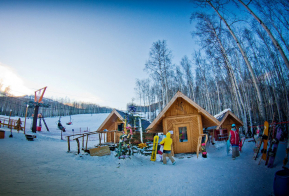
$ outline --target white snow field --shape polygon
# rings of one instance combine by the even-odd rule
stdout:
[[[72,140],[71,145],[72,152],[67,153],[67,140],[60,140],[60,132],[57,128],[57,118],[46,118],[46,122],[50,130],[49,133],[42,124],[42,131],[36,133],[37,138],[33,141],[27,141],[22,131],[13,130],[13,138],[9,138],[10,130],[6,127],[0,129],[5,131],[5,138],[0,140],[0,195],[54,195],[99,195],[103,196],[128,195],[176,195],[206,195],[210,196],[223,195],[245,196],[250,195],[273,195],[273,184],[275,172],[282,169],[282,161],[285,155],[286,142],[280,143],[274,165],[272,169],[266,167],[263,161],[258,166],[259,158],[256,162],[252,159],[254,143],[246,141],[241,156],[234,160],[226,153],[225,142],[218,142],[213,146],[207,146],[208,158],[197,158],[196,154],[190,155],[183,154],[183,159],[175,157],[177,162],[173,166],[169,160],[167,165],[162,165],[161,161],[151,162],[150,157],[138,154],[125,159],[117,159],[113,151],[110,155],[99,157],[89,155],[83,152],[77,156],[76,151],[76,142]],[[72,115],[73,125],[65,125],[69,120],[69,116],[60,118],[67,130],[66,135],[72,134],[72,129],[77,130],[87,128],[91,131],[95,131],[109,114],[97,114],[89,115]],[[30,127],[32,119],[30,117],[27,121],[27,133],[32,134]],[[89,141],[88,148],[98,144],[96,136],[94,141]]]

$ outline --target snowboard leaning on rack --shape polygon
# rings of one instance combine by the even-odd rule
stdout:
[[[287,163],[288,163],[289,151],[289,132],[288,130],[287,142],[286,155],[283,161],[283,166],[281,167],[285,168]]]
[[[262,137],[263,145],[263,149],[261,151],[262,155],[260,160],[258,164],[260,165],[262,159],[266,161],[267,149],[268,141],[269,123],[266,121],[265,120],[264,127],[264,132]]]
[[[268,154],[269,158],[268,163],[268,168],[272,168],[274,163],[275,157],[277,152],[279,141],[281,137],[282,131],[280,127],[277,129],[277,133],[275,138],[273,138],[272,142],[273,146],[271,150],[270,148]]]
[[[271,156],[272,154],[272,150],[274,141],[277,141],[275,140],[276,136],[276,132],[275,134],[276,125],[274,121],[273,124],[273,128],[271,128],[271,130],[269,134],[269,145],[266,155],[265,165],[267,165],[269,160],[269,153],[271,153]]]
[[[262,144],[262,137],[258,137],[256,140],[256,143],[254,149],[254,154],[253,159],[256,160]]]
[[[156,157],[158,144],[159,137],[156,135],[155,137],[154,135],[153,147],[151,157],[151,161],[156,161]]]
[[[258,137],[256,140],[256,144],[254,150],[254,154],[253,159],[256,160],[258,156],[258,154],[261,148],[262,144],[264,140],[265,139],[262,139],[267,137],[268,139],[268,134],[269,124],[266,120],[264,123],[264,129],[262,137]]]

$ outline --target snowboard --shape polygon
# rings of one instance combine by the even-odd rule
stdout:
[[[261,162],[261,159],[266,160],[266,156],[268,141],[269,124],[267,121],[266,122],[265,120],[264,126],[264,130],[262,138],[263,144],[263,149],[261,150],[262,156],[260,160]]]
[[[285,168],[287,163],[288,163],[289,151],[289,132],[288,130],[287,142],[286,155],[283,161],[283,166],[281,167]]]
[[[266,155],[266,160],[265,165],[267,165],[269,160],[269,153],[273,152],[272,151],[273,145],[273,141],[276,137],[275,131],[276,125],[274,121],[273,126],[272,130],[273,128],[273,130],[269,132],[269,142],[270,140],[269,145]]]
[[[256,143],[254,150],[254,154],[253,159],[256,160],[258,156],[258,154],[261,148],[263,141],[264,143],[265,138],[269,139],[268,138],[269,123],[266,120],[264,123],[264,129],[262,137],[257,138]],[[266,145],[266,150],[267,148],[267,143]],[[264,148],[264,145],[263,146]]]
[[[158,142],[159,137],[156,135],[155,137],[154,135],[153,146],[151,157],[151,161],[156,161],[156,156],[157,152]]]
[[[272,145],[273,143],[272,149],[268,149],[270,150],[268,153],[268,158],[269,156],[268,163],[268,168],[272,168],[274,163],[275,157],[277,152],[279,140],[280,140],[282,132],[281,128],[280,127],[277,129],[277,133],[276,136],[272,141]]]
[[[256,143],[254,148],[254,152],[253,159],[256,160],[262,144],[262,137],[259,137],[256,139]]]

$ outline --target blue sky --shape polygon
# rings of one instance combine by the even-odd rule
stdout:
[[[107,106],[119,109],[125,109],[127,103],[131,101],[133,97],[137,97],[134,90],[136,78],[143,79],[148,77],[147,73],[143,71],[152,43],[159,40],[167,40],[168,47],[173,51],[173,63],[179,64],[184,55],[190,56],[197,47],[190,33],[194,29],[190,21],[190,16],[193,11],[193,5],[188,1],[167,1],[163,0],[149,1],[47,1],[8,1],[0,0],[0,65],[15,74],[11,77],[17,77],[17,84],[20,88],[13,87],[10,93],[19,94],[26,94],[47,86],[45,97],[68,97],[73,100],[94,102],[102,106]],[[0,74],[0,79],[6,80],[4,76]]]

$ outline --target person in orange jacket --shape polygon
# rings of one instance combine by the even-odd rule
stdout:
[[[171,151],[172,141],[171,137],[171,133],[169,131],[166,135],[166,139],[165,137],[160,143],[162,145],[164,145],[163,152],[163,165],[166,165],[167,164],[166,157],[168,156],[172,163],[174,165],[176,162],[172,156]]]

